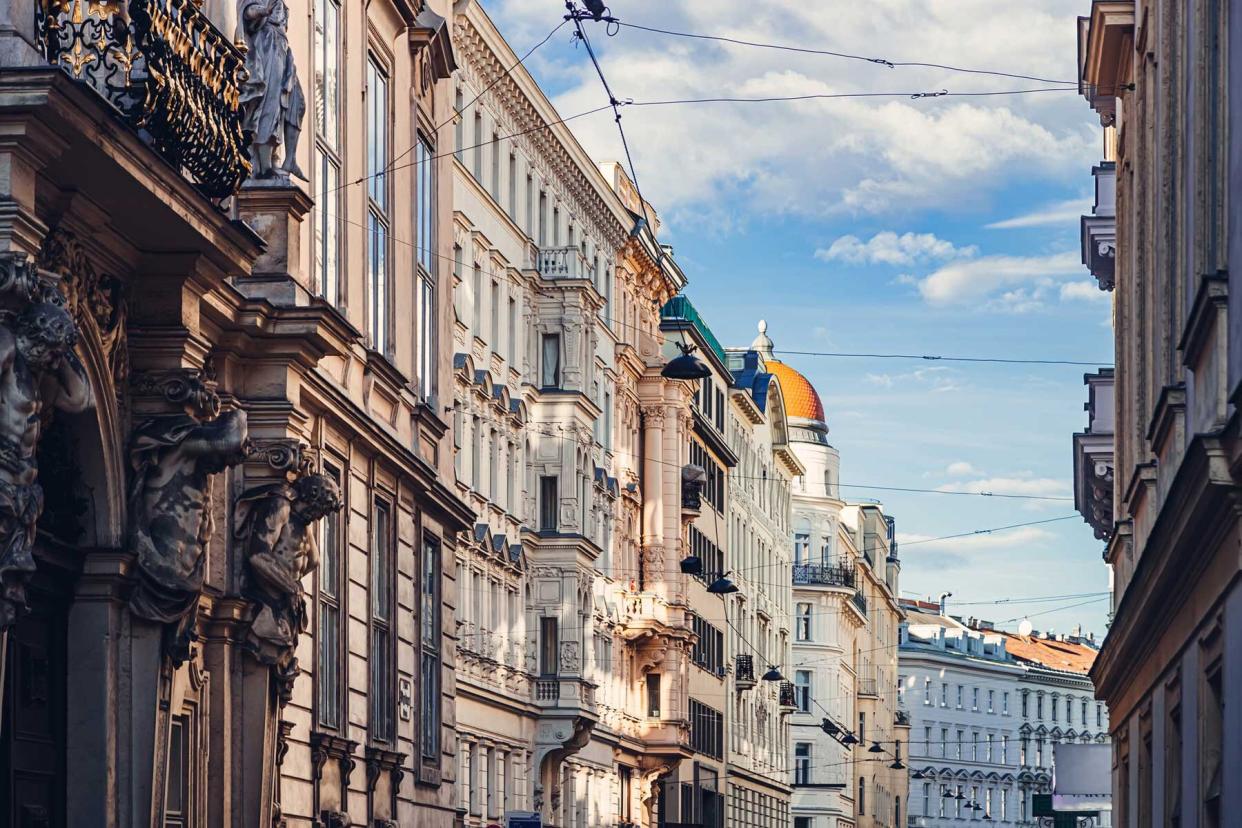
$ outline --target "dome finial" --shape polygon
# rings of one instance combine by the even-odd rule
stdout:
[[[758,335],[751,344],[751,349],[755,351],[766,360],[773,359],[773,342],[767,335],[767,325],[766,320],[761,319],[758,323]]]

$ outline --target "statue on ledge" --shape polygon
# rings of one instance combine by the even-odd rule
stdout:
[[[235,537],[244,544],[246,596],[257,603],[257,612],[247,633],[247,643],[261,663],[275,666],[282,686],[281,698],[285,698],[298,671],[294,652],[299,635],[307,630],[307,616],[301,579],[317,567],[319,552],[313,528],[320,519],[342,508],[342,498],[337,484],[327,475],[309,472],[297,478],[293,483],[279,482],[255,486],[241,495],[236,506]]]
[[[72,351],[77,339],[76,325],[62,306],[45,301],[34,301],[0,327],[0,630],[9,627],[26,605],[25,584],[35,569],[33,550],[37,521],[43,507],[43,492],[38,482],[36,455],[47,406],[74,413],[88,409],[93,401],[83,366]]]
[[[241,104],[243,115],[243,129],[250,135],[251,177],[255,179],[287,178],[290,174],[307,181],[296,160],[296,152],[306,108],[306,102],[287,35],[289,10],[284,0],[238,0],[238,17],[247,50],[245,61],[248,77],[241,88]],[[280,167],[275,166],[277,148],[283,149]]]
[[[138,582],[129,602],[132,611],[139,617],[167,624],[166,650],[176,666],[188,659],[190,643],[195,639],[196,608],[203,582],[206,547],[214,529],[210,508],[213,475],[242,462],[250,452],[245,410],[235,409],[203,422],[189,415],[164,415],[148,420],[135,430],[130,453],[134,481],[130,496],[130,545],[137,558]]]

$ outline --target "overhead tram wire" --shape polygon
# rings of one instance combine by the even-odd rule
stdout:
[[[626,22],[612,17],[601,18],[610,25],[683,38],[720,42],[749,47],[847,59],[881,65],[891,69],[900,68],[931,68],[960,73],[1001,77],[1077,86],[1077,80],[1064,80],[1011,72],[968,68],[936,63],[916,61],[894,61],[883,58],[829,50],[747,40],[717,35],[676,31]]]
[[[801,95],[748,97],[714,97],[656,100],[627,100],[619,103],[626,106],[645,107],[719,103],[763,103],[860,98],[900,98],[919,99],[953,97],[991,97],[1035,94],[1053,92],[1077,92],[1076,88],[1066,87],[1039,88],[1010,90],[956,92],[945,89],[929,91],[860,92],[844,93],[814,93]]]

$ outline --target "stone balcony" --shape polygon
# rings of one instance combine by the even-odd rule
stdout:
[[[1115,283],[1116,230],[1115,203],[1115,162],[1106,161],[1093,168],[1092,172],[1095,180],[1095,200],[1091,214],[1082,216],[1080,226],[1082,261],[1097,281],[1101,290],[1112,291]]]
[[[535,268],[544,279],[574,279],[591,280],[594,276],[589,262],[578,247],[539,248],[535,255]]]
[[[549,710],[571,708],[578,708],[593,715],[597,712],[595,696],[596,685],[584,679],[573,677],[540,677],[534,683],[535,703],[541,708]]]
[[[1085,375],[1084,380],[1088,388],[1088,401],[1084,407],[1088,413],[1087,429],[1073,435],[1074,459],[1074,489],[1075,507],[1094,531],[1096,539],[1108,542],[1114,531],[1113,499],[1114,463],[1114,369],[1104,368],[1094,373]]]

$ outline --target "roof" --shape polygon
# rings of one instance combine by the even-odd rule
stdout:
[[[1098,651],[1089,645],[1067,641],[1042,638],[1033,636],[1027,637],[1001,631],[996,631],[1007,639],[1007,650],[1017,659],[1042,666],[1050,669],[1087,675],[1092,666]]]
[[[767,370],[778,378],[784,398],[787,416],[822,422],[826,422],[823,404],[818,394],[810,382],[798,371],[779,361],[770,359],[765,362]]]
[[[678,295],[671,298],[661,309],[661,319],[671,321],[681,321],[689,324],[699,333],[706,345],[717,358],[722,365],[727,365],[727,357],[724,349],[703,318],[685,295]]]

